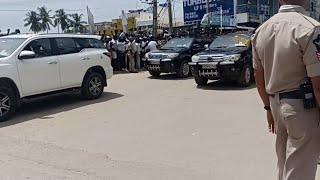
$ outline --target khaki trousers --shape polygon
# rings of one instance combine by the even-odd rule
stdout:
[[[277,180],[315,180],[317,165],[320,153],[320,128],[318,125],[320,119],[318,108],[310,109],[304,109],[302,100],[296,99],[279,99],[279,94],[274,97],[270,97],[270,103],[276,126],[277,133],[276,142],[276,152],[278,159],[277,173],[278,173]]]
[[[129,71],[136,71],[135,66],[135,62],[134,55],[133,54],[129,52],[128,54],[129,64]]]

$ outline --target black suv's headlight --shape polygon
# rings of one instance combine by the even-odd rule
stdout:
[[[167,53],[167,58],[171,59],[175,58],[179,56],[179,53],[169,53],[168,55]]]
[[[193,56],[192,57],[192,62],[199,62],[200,56],[195,55]]]
[[[236,54],[232,55],[227,55],[223,57],[224,61],[233,62],[237,61],[241,58],[241,54]]]

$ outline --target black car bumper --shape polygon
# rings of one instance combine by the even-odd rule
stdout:
[[[204,77],[210,79],[219,79],[223,78],[230,79],[236,79],[239,77],[241,69],[235,62],[190,62],[189,65],[191,69],[192,73],[193,76],[202,77]]]
[[[147,70],[152,71],[168,73],[175,72],[176,70],[176,66],[175,61],[170,59],[158,60],[150,60],[150,59],[146,61],[146,66]]]

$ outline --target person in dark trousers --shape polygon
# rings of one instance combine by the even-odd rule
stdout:
[[[118,37],[116,36],[114,36],[112,42],[111,40],[112,44],[111,49],[112,59],[114,63],[114,70],[116,71],[120,71],[121,69],[120,58],[119,60],[118,53]]]
[[[126,42],[124,38],[122,37],[120,38],[119,38],[117,46],[118,58],[118,60],[120,64],[121,70],[124,71],[128,72],[127,68],[126,57],[127,53],[126,52]]]

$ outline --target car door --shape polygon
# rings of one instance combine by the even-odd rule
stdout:
[[[63,37],[61,38],[55,38],[57,48],[58,52],[59,53],[58,58],[60,62],[61,86],[64,88],[77,87],[81,86],[84,76],[89,67],[89,62],[87,57],[81,52],[83,48],[73,39],[75,38]]]
[[[56,90],[61,88],[60,77],[59,65],[59,61],[57,57],[52,53],[52,39],[46,38],[37,39],[33,40],[22,49],[28,51],[33,51],[36,56],[25,59],[21,59],[17,60],[17,65],[21,84],[22,92],[25,96],[43,93]]]

